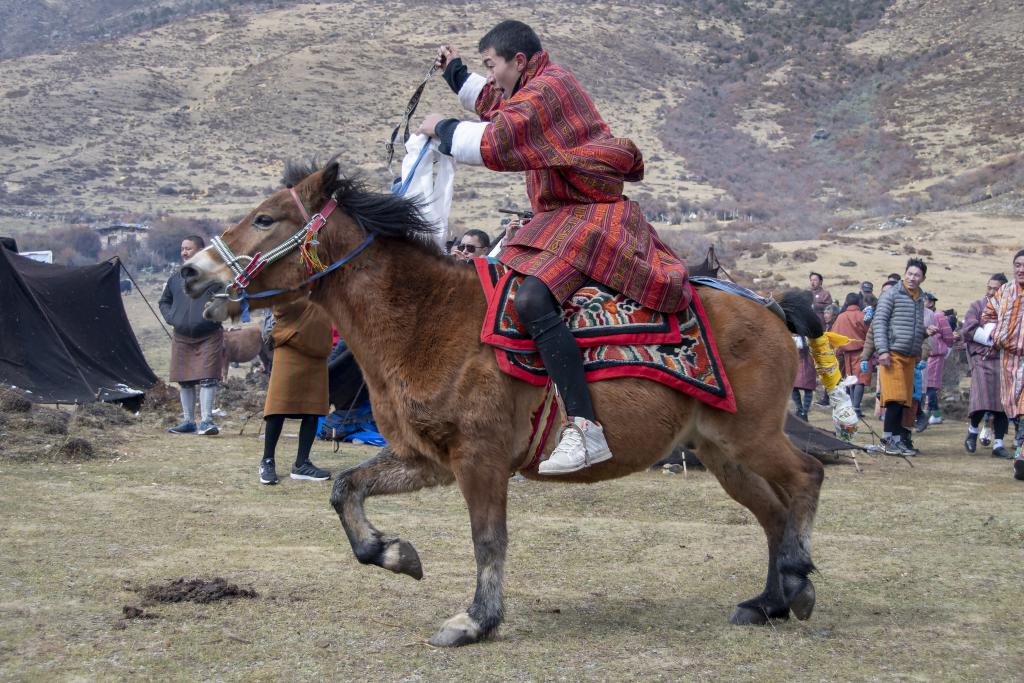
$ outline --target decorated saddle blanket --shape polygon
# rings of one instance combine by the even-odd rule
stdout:
[[[663,313],[647,308],[599,283],[591,282],[578,290],[563,305],[563,316],[581,349],[586,377],[590,382],[620,377],[640,377],[659,382],[722,410],[736,412],[735,398],[722,366],[700,298],[695,289],[689,307],[677,313]],[[548,376],[535,345],[515,312],[514,301],[518,287],[525,277],[493,259],[478,258],[473,260],[488,303],[481,335],[481,342],[494,347],[499,367],[509,375],[538,386],[548,384]]]

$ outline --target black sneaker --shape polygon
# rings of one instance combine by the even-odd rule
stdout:
[[[259,471],[259,479],[261,484],[268,485],[274,485],[280,482],[276,473],[275,462],[272,460],[265,460],[260,462]]]
[[[969,432],[964,442],[964,446],[966,451],[970,454],[974,454],[976,451],[978,438],[978,434]]]
[[[1013,453],[1004,447],[1000,446],[993,449],[992,452],[992,457],[1004,459],[1013,459],[1014,457]]]
[[[913,443],[909,436],[905,436],[900,440],[907,455],[911,456],[915,456],[919,454],[920,450],[914,447]]]
[[[920,433],[924,431],[928,428],[929,424],[929,416],[926,412],[922,412],[915,418],[914,431]]]
[[[185,421],[175,426],[167,429],[167,433],[180,434],[196,433],[196,424],[191,421]]]
[[[1024,481],[1024,459],[1016,458],[1013,463],[1014,471],[1014,478],[1017,480]]]
[[[290,475],[292,479],[299,480],[325,481],[331,479],[331,474],[329,471],[316,467],[311,461],[307,461],[300,466],[293,465]]]
[[[887,455],[898,456],[904,457],[913,454],[908,451],[901,440],[896,436],[890,436],[882,441],[881,445],[884,453]]]

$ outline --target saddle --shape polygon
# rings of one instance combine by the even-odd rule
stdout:
[[[563,305],[563,316],[581,351],[586,379],[591,382],[624,377],[640,377],[661,383],[719,409],[736,412],[735,398],[724,371],[697,289],[693,291],[689,307],[678,313],[665,313],[649,309],[600,283],[590,282],[572,295]],[[482,342],[493,347],[501,370],[518,379],[539,386],[548,385],[549,378],[533,341],[515,313],[514,299],[524,276],[493,259],[479,258],[474,263],[488,306],[480,337]]]

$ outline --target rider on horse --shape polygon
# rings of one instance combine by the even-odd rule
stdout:
[[[592,403],[579,350],[562,317],[561,304],[588,280],[596,280],[655,310],[672,313],[687,308],[691,296],[685,264],[659,239],[637,203],[622,195],[624,183],[642,180],[645,171],[641,152],[630,139],[614,137],[583,87],[568,70],[550,61],[533,29],[519,21],[500,22],[477,45],[489,77],[470,73],[453,47],[441,46],[438,59],[447,82],[465,107],[476,112],[481,121],[465,121],[428,114],[418,132],[440,139],[440,150],[463,163],[485,166],[495,171],[524,171],[534,216],[504,247],[498,259],[526,277],[515,299],[516,312],[526,326],[563,401],[569,420],[551,457],[540,465],[541,474],[571,473],[612,457]]]
[[[564,403],[569,421],[555,450],[539,471],[548,474],[570,473],[612,457],[591,400],[578,347],[562,318],[561,303],[589,280],[596,280],[654,309],[666,312],[680,311],[690,303],[685,264],[660,242],[637,204],[622,195],[623,182],[642,180],[644,168],[641,153],[630,140],[614,137],[579,82],[565,69],[550,61],[533,29],[518,21],[504,21],[487,33],[478,44],[490,77],[470,74],[455,50],[445,45],[439,53],[446,80],[466,107],[474,110],[483,121],[463,121],[427,116],[419,131],[441,139],[441,150],[464,163],[482,165],[497,171],[525,171],[532,208],[536,215],[507,242],[498,259],[526,277],[516,296],[516,311],[530,333]]]

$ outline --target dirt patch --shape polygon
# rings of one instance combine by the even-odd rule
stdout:
[[[9,389],[0,389],[0,413],[26,413],[30,411],[32,406],[31,401],[21,392]]]
[[[143,604],[187,602],[206,604],[228,598],[258,598],[257,592],[250,588],[240,588],[236,585],[229,583],[223,578],[217,577],[211,579],[195,578],[179,578],[163,584],[151,584],[140,590],[143,597]]]
[[[0,392],[0,457],[17,461],[57,460],[62,461],[79,461],[102,457],[115,457],[122,442],[130,438],[130,432],[136,419],[118,404],[97,403],[81,405],[75,408],[68,407],[58,408],[34,404],[21,392],[4,390]]]
[[[159,615],[146,611],[140,607],[129,605],[124,605],[122,608],[122,612],[124,619],[154,619],[159,618]]]
[[[142,408],[143,415],[164,417],[169,416],[180,417],[181,408],[178,390],[158,379],[158,382],[146,392],[145,398]]]
[[[85,460],[94,458],[97,452],[89,440],[78,437],[73,437],[67,439],[58,446],[56,450],[56,455],[62,459],[73,460]]]
[[[263,410],[267,392],[268,376],[263,372],[249,374],[244,379],[232,377],[222,384],[218,390],[218,401],[224,408],[244,414],[252,415]]]
[[[76,426],[98,429],[128,425],[133,423],[133,417],[131,413],[119,404],[113,403],[96,402],[78,406],[75,412],[74,420]]]

